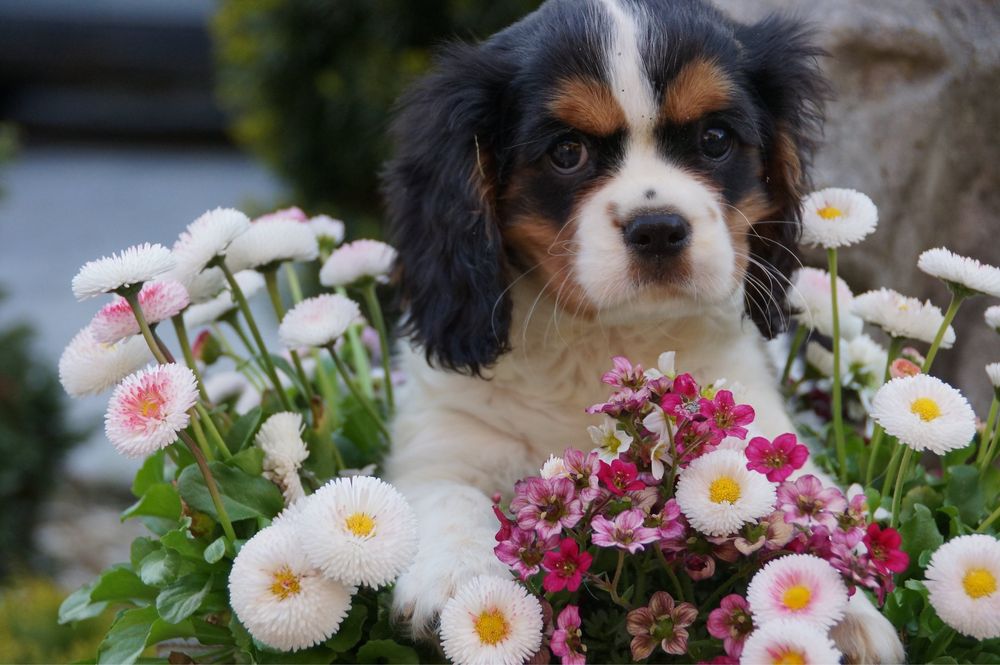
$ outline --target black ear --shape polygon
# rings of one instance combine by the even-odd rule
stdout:
[[[800,235],[801,200],[809,186],[808,172],[814,151],[822,133],[823,106],[830,89],[817,61],[825,53],[814,44],[812,32],[801,23],[779,16],[770,16],[757,24],[743,28],[737,34],[743,46],[750,85],[763,111],[763,120],[761,129],[764,183],[771,213],[768,219],[754,225],[750,237],[750,251],[756,261],[751,262],[748,279],[770,290],[770,298],[761,298],[757,290],[747,288],[746,311],[768,339],[782,332],[789,317],[785,295],[790,274],[799,263],[797,246]]]
[[[511,77],[498,50],[456,43],[441,53],[430,72],[402,96],[392,130],[396,153],[383,172],[383,188],[387,203],[390,240],[399,252],[395,274],[404,315],[403,332],[424,349],[429,362],[451,370],[478,374],[508,348],[511,304],[505,293],[508,283],[495,203],[504,90]]]

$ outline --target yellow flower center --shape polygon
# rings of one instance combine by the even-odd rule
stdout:
[[[784,593],[782,597],[783,604],[789,609],[796,611],[803,609],[810,603],[812,594],[810,590],[805,586],[800,584],[788,588]]]
[[[789,650],[785,650],[773,656],[772,661],[773,665],[805,665],[806,661],[804,654],[802,652]]]
[[[996,579],[992,573],[985,569],[978,568],[969,570],[964,577],[962,583],[966,594],[971,598],[976,599],[993,594],[997,588],[997,583]]]
[[[933,421],[942,415],[940,407],[933,399],[922,397],[912,401],[910,408],[911,412],[919,416],[923,422],[928,422]]]
[[[726,476],[722,476],[711,482],[709,496],[710,500],[715,503],[721,503],[724,501],[731,503],[735,503],[741,496],[740,486],[733,478]]]
[[[822,218],[826,220],[830,220],[842,217],[843,213],[840,209],[833,206],[826,206],[817,210],[817,214]]]
[[[159,393],[154,390],[146,390],[139,395],[137,407],[141,415],[146,418],[159,418],[163,400]]]
[[[475,629],[480,641],[484,644],[492,646],[506,639],[509,634],[510,630],[508,623],[502,613],[496,609],[481,612],[475,621]]]
[[[273,581],[270,590],[273,595],[281,600],[285,600],[291,596],[295,596],[301,592],[300,577],[294,574],[289,567],[286,566],[273,573]]]
[[[355,535],[361,537],[367,537],[375,530],[375,522],[372,517],[365,513],[358,512],[352,514],[346,518],[345,523],[348,530]]]
[[[612,453],[617,453],[623,442],[612,433],[610,433],[606,436],[605,443],[605,447]]]

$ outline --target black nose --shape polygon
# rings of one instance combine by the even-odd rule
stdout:
[[[690,234],[690,225],[681,215],[670,213],[658,213],[641,215],[632,220],[624,229],[625,242],[630,249],[639,254],[654,257],[666,257],[676,255],[689,244]]]

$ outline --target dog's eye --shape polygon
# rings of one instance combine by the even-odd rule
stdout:
[[[732,148],[733,142],[733,138],[731,132],[726,128],[719,126],[712,126],[705,129],[702,133],[700,139],[700,150],[707,157],[711,159],[718,160],[727,156]]]
[[[576,138],[569,137],[562,139],[555,143],[549,151],[549,158],[555,170],[563,174],[571,174],[576,172],[586,164],[588,159],[588,152],[584,143]]]

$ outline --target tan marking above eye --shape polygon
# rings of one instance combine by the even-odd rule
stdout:
[[[673,79],[666,84],[661,110],[661,118],[669,123],[686,124],[709,113],[722,110],[731,102],[734,86],[732,80],[718,64],[711,60],[697,59],[687,63]]]
[[[610,89],[603,83],[591,78],[575,77],[563,79],[556,87],[554,93],[547,103],[548,110],[558,119],[570,126],[587,134],[601,137],[610,135],[625,128],[626,120],[624,112]]]

